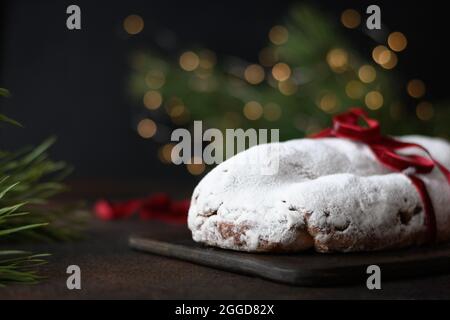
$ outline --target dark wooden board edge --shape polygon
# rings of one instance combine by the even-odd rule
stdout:
[[[277,266],[253,259],[243,259],[242,254],[231,251],[198,245],[192,241],[192,245],[156,240],[141,236],[131,235],[129,239],[129,246],[136,250],[173,258],[219,269],[258,277],[287,284],[301,286],[331,286],[346,285],[354,283],[365,283],[368,276],[365,269],[372,264],[376,264],[382,269],[382,279],[398,279],[402,278],[450,273],[450,255],[441,255],[434,257],[425,257],[421,259],[400,261],[389,257],[384,260],[379,253],[375,254],[373,259],[363,264],[348,264],[343,266],[329,265],[318,268],[305,265],[300,269],[287,268],[282,266]]]

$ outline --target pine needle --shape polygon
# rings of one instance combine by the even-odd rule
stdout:
[[[81,223],[77,217],[65,214],[73,211],[73,207],[51,209],[46,205],[49,198],[65,190],[65,186],[60,182],[72,169],[63,162],[56,162],[49,159],[47,151],[56,141],[55,137],[51,137],[36,147],[27,147],[14,152],[0,150],[0,245],[4,249],[6,242],[31,240],[48,241],[58,240],[62,241],[73,239],[79,236],[77,228]],[[29,284],[36,283],[44,278],[38,274],[38,267],[46,263],[47,254],[34,254],[27,251],[0,249],[0,288],[12,283],[25,283]],[[0,122],[21,126],[18,122],[0,113]],[[0,88],[0,96],[9,96],[9,90]]]

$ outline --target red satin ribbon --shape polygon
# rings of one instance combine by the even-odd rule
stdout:
[[[367,144],[380,162],[391,170],[399,172],[404,172],[410,179],[418,191],[424,206],[425,218],[425,222],[428,232],[428,239],[430,242],[435,241],[437,232],[436,227],[436,219],[434,210],[431,199],[424,182],[415,174],[426,174],[431,172],[435,166],[439,168],[450,185],[450,171],[432,157],[430,153],[422,146],[418,144],[399,141],[389,137],[381,135],[379,121],[369,118],[364,110],[360,108],[351,108],[349,111],[338,115],[333,118],[333,127],[324,130],[312,136],[314,138],[336,137],[349,139]],[[396,151],[410,147],[415,147],[424,151],[429,157],[417,155],[400,155]],[[365,128],[357,123],[362,119],[367,125]]]
[[[97,217],[103,220],[114,220],[127,218],[137,212],[142,220],[154,219],[174,223],[180,223],[185,224],[187,221],[187,214],[189,209],[190,201],[188,200],[174,201],[165,193],[158,193],[142,198],[138,198],[120,202],[113,202],[103,199],[98,200],[94,205],[93,209]]]

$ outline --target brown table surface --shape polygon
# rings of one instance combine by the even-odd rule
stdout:
[[[450,298],[450,274],[437,276],[393,281],[383,281],[381,290],[367,290],[365,283],[343,287],[298,287],[281,284],[258,278],[214,269],[182,261],[134,251],[128,247],[127,240],[130,233],[178,233],[184,231],[185,226],[171,226],[160,222],[131,220],[106,222],[93,219],[89,222],[86,239],[69,243],[58,243],[33,245],[32,249],[37,252],[49,252],[53,254],[48,264],[42,267],[41,273],[49,277],[37,285],[14,285],[0,289],[0,299],[128,299],[132,298],[145,299],[395,299]],[[67,290],[66,285],[66,267],[73,264],[80,266],[81,270],[82,290]]]

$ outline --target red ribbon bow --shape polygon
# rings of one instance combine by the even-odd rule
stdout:
[[[190,200],[172,201],[168,195],[164,193],[157,193],[144,198],[138,198],[120,202],[112,202],[102,199],[98,200],[94,205],[94,212],[96,213],[97,217],[103,220],[112,220],[128,218],[133,214],[137,212],[142,220],[154,219],[168,222],[185,224],[187,220],[187,215],[189,208]]]
[[[450,171],[432,157],[430,153],[421,145],[414,143],[403,142],[386,136],[382,136],[380,132],[380,126],[377,120],[369,118],[364,110],[360,108],[351,108],[349,111],[338,115],[333,118],[333,127],[324,130],[312,136],[314,138],[336,137],[349,139],[367,144],[380,162],[391,170],[399,172],[404,172],[410,179],[418,191],[424,205],[425,215],[425,222],[428,232],[428,237],[430,242],[435,241],[436,237],[436,219],[434,210],[431,199],[424,183],[416,174],[426,174],[431,172],[436,165],[444,175],[450,185]],[[425,151],[428,157],[417,155],[402,155],[395,152],[404,148],[415,147]],[[367,124],[367,128],[358,124],[358,120],[362,120]]]

